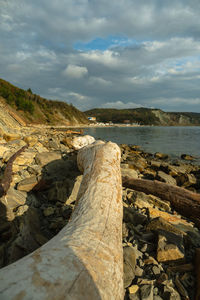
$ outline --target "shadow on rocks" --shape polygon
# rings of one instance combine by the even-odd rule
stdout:
[[[35,169],[30,166],[28,168],[30,176],[36,179],[36,183],[32,189],[27,192],[25,187],[20,190],[10,187],[7,194],[0,198],[0,267],[3,267],[15,261],[32,252],[44,244],[59,232],[68,222],[72,212],[82,177],[77,166],[77,154],[73,152],[57,160],[52,161],[44,166],[38,166]]]

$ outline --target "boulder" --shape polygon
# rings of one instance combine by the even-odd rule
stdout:
[[[181,159],[189,161],[191,161],[195,160],[195,157],[192,156],[187,154],[182,154],[181,157]]]

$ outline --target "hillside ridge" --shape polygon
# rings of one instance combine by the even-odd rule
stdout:
[[[155,109],[140,107],[142,108],[128,109],[117,109],[97,108],[86,111],[85,110],[85,114],[89,117],[90,116],[96,117],[97,122],[103,122],[108,123],[106,122],[119,123],[131,123],[129,124],[136,123],[141,125],[174,126],[200,126],[200,113],[188,112],[165,112],[160,109]]]
[[[0,106],[1,110],[4,110],[7,117],[12,124],[19,125],[23,126],[31,124],[58,125],[63,125],[67,126],[83,124],[87,124],[88,120],[84,113],[80,111],[71,104],[68,104],[65,102],[55,100],[48,100],[35,94],[33,94],[30,88],[26,91],[17,87],[2,79],[0,79]],[[1,115],[0,113],[1,123],[5,123],[6,119],[1,112]]]

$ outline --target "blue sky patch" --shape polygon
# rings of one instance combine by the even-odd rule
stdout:
[[[137,45],[139,44],[136,40],[127,38],[126,37],[116,36],[109,36],[109,37],[102,39],[104,38],[96,38],[86,43],[82,42],[76,42],[74,45],[74,49],[83,51],[98,50],[104,51],[105,50],[115,47],[124,47],[133,45]]]

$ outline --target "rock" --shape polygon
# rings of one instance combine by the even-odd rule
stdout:
[[[144,264],[147,265],[151,264],[158,265],[158,263],[152,256],[148,256],[150,257],[144,260]]]
[[[15,140],[17,140],[21,139],[21,135],[12,133],[5,133],[4,132],[3,137],[7,142]]]
[[[140,292],[141,298],[143,300],[153,300],[153,285],[147,284],[145,285],[144,285],[140,288]]]
[[[125,247],[123,248],[124,266],[124,288],[128,287],[131,283],[132,281],[135,277],[136,258],[136,254],[134,248],[130,247]]]
[[[38,181],[37,177],[36,176],[32,176],[28,178],[26,178],[18,183],[17,188],[17,190],[22,191],[29,192],[37,185]]]
[[[25,192],[15,190],[13,187],[10,187],[6,195],[1,198],[1,201],[5,206],[7,210],[6,212],[7,214],[7,219],[8,221],[12,221],[14,219],[13,210],[20,206],[25,204],[26,203],[26,199],[27,195]]]
[[[177,184],[175,179],[171,176],[162,171],[158,171],[157,175],[157,179],[168,184],[175,185]]]
[[[185,187],[185,188],[196,184],[197,182],[197,178],[193,175],[195,174],[182,174],[182,175],[177,177],[177,184],[180,186]]]
[[[132,300],[140,300],[139,291],[139,286],[137,285],[133,285],[128,288],[129,294],[129,299]]]
[[[134,294],[137,293],[138,289],[139,291],[139,286],[137,285],[133,285],[129,287],[128,290],[130,294]]]
[[[195,157],[192,156],[187,154],[182,154],[181,157],[181,159],[189,161],[191,161],[195,160]]]
[[[53,182],[52,186],[48,191],[48,197],[49,201],[54,202],[60,201],[61,202],[65,203],[65,202],[67,199],[69,193],[69,189],[68,180],[64,182],[62,181],[57,181]]]
[[[169,156],[167,154],[159,153],[161,152],[156,152],[154,155],[155,158],[162,159],[167,159]]]
[[[169,285],[165,285],[164,288],[163,298],[167,300],[181,300],[181,298],[179,294],[174,288],[175,287],[173,287]]]
[[[176,261],[183,260],[184,258],[184,254],[183,237],[180,235],[175,234],[170,232],[167,232],[163,230],[159,231],[158,241],[157,254],[157,260],[160,262]]]
[[[55,212],[55,208],[51,207],[48,207],[44,209],[43,212],[44,216],[47,217],[53,215]]]
[[[139,213],[133,208],[128,207],[124,207],[124,214],[123,216],[124,222],[128,223],[132,223],[134,225],[142,224],[146,223],[147,219],[147,216]]]
[[[135,271],[135,276],[140,277],[142,277],[143,273],[143,269],[141,268],[137,265],[136,264]]]
[[[187,234],[183,231],[177,228],[171,224],[161,217],[157,217],[159,218],[152,219],[148,224],[146,228],[148,230],[157,231],[161,229],[162,230],[163,230],[177,234],[185,235]]]
[[[183,226],[181,225],[189,226],[191,229],[192,225],[192,224],[181,218],[181,216],[176,214],[172,214],[167,212],[161,211],[157,209],[149,207],[148,210],[150,218],[154,218],[161,217],[171,224],[174,225]]]
[[[35,159],[36,163],[42,166],[44,166],[48,164],[53,161],[57,160],[61,160],[62,158],[62,157],[60,153],[52,152],[46,152],[44,153],[40,153],[36,154]]]
[[[28,148],[27,150],[26,150],[19,155],[15,160],[13,164],[13,171],[16,172],[18,171],[19,166],[27,166],[31,165],[35,157],[36,153],[31,151],[30,152]]]
[[[140,171],[138,172],[143,172],[144,170],[148,165],[146,160],[140,156],[132,156],[134,157],[129,157],[128,160],[129,168],[136,170]]]
[[[193,166],[192,166],[188,164],[174,165],[170,165],[169,163],[168,168],[169,175],[174,176],[176,176],[184,174],[189,173],[193,170]]]
[[[159,267],[155,265],[152,267],[152,271],[156,277],[158,274],[159,276],[160,272],[161,272]]]
[[[4,155],[4,152],[5,154],[8,150],[9,152],[9,147],[2,145],[0,145],[0,155],[1,159]]]
[[[128,177],[136,179],[138,178],[138,174],[136,170],[133,169],[121,168],[121,171],[122,177]]]
[[[38,141],[38,137],[33,135],[28,136],[24,137],[23,141],[24,140],[30,147],[32,147],[36,145]]]

